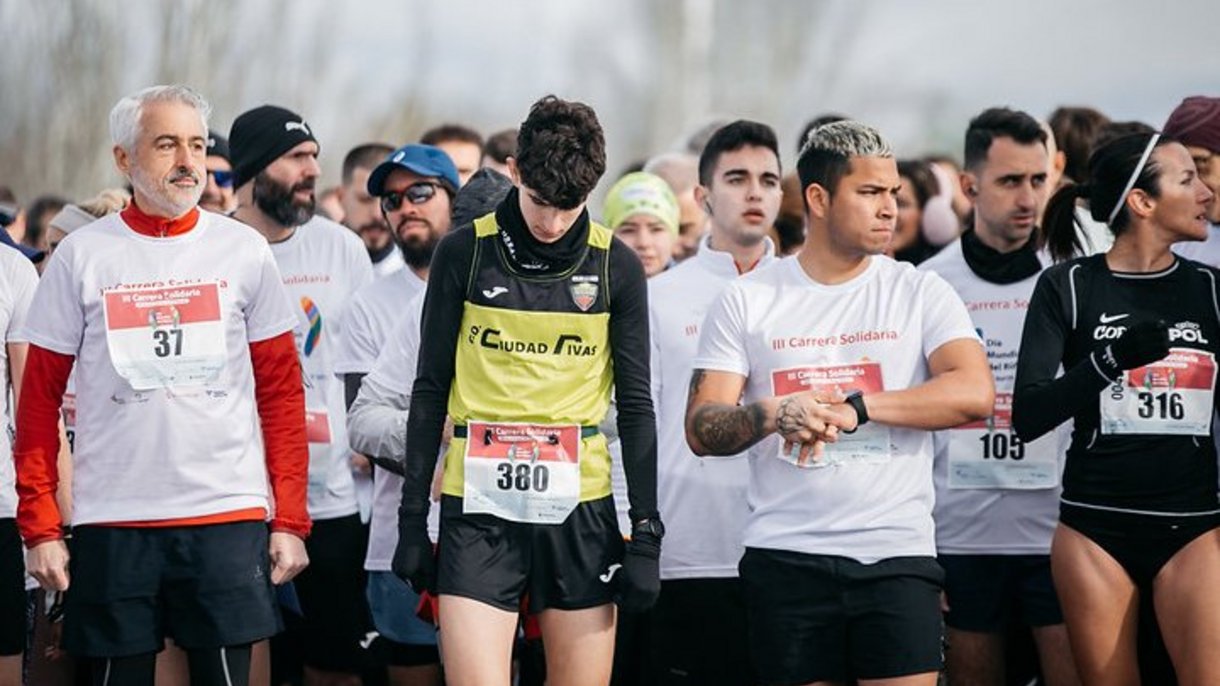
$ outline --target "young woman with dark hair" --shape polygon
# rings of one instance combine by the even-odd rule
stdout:
[[[1052,568],[1080,676],[1086,684],[1139,684],[1136,635],[1141,597],[1150,596],[1178,677],[1183,684],[1220,683],[1220,663],[1212,657],[1220,635],[1220,506],[1212,422],[1215,409],[1216,355],[1220,342],[1220,310],[1216,270],[1175,256],[1169,249],[1176,242],[1206,238],[1205,207],[1213,195],[1203,184],[1185,147],[1154,134],[1140,133],[1106,141],[1089,159],[1089,184],[1064,186],[1050,201],[1045,216],[1045,245],[1057,259],[1066,259],[1075,247],[1074,205],[1078,198],[1087,199],[1093,219],[1107,223],[1116,239],[1107,253],[1061,263],[1043,272],[1031,298],[1018,362],[1013,419],[1019,438],[1031,441],[1071,418],[1075,425],[1065,467],[1059,524],[1052,547]]]

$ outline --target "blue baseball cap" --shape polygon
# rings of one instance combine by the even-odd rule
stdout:
[[[372,171],[368,178],[367,189],[370,195],[383,196],[385,180],[394,169],[402,168],[421,176],[439,178],[454,194],[461,185],[456,167],[449,156],[438,147],[422,144],[407,144],[392,153]]]

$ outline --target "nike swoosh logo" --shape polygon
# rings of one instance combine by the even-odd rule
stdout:
[[[502,294],[507,292],[509,290],[505,287],[501,286],[497,286],[490,289],[486,289],[481,292],[489,299],[493,299]]]
[[[604,583],[610,583],[615,573],[621,568],[621,564],[616,563],[609,566],[606,574],[599,575],[599,579]]]
[[[1100,323],[1107,324],[1118,321],[1122,319],[1127,318],[1130,314],[1120,314],[1108,316],[1104,313],[1102,313],[1099,318]]]
[[[364,640],[361,640],[359,644],[362,649],[367,650],[369,649],[375,639],[379,637],[379,633],[375,631],[371,631],[365,634]]]

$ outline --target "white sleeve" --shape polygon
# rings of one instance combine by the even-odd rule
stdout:
[[[371,319],[366,306],[366,301],[357,299],[357,295],[367,292],[363,290],[352,296],[352,300],[344,310],[341,325],[343,335],[338,339],[334,370],[337,375],[348,374],[366,374],[371,370],[378,355],[380,344],[373,339]]]
[[[745,296],[740,282],[731,283],[710,308],[702,324],[697,355],[692,368],[733,373],[749,377],[750,365],[746,342],[746,319]]]
[[[36,317],[27,319],[24,328],[16,333],[21,339],[45,349],[62,354],[78,356],[84,332],[85,319],[81,294],[81,285],[75,274],[70,261],[72,256],[72,243],[61,247],[53,255],[33,294],[29,309],[40,314]]]
[[[38,285],[38,276],[33,264],[23,256],[18,260],[14,261],[13,266],[9,271],[8,285],[12,290],[11,294],[13,309],[10,316],[8,329],[4,334],[4,342],[9,343],[23,343],[27,342],[24,330],[33,297]]]
[[[354,451],[367,455],[401,461],[405,458],[406,429],[410,399],[409,395],[392,391],[369,376],[362,380],[360,391],[347,414],[347,428],[349,444]]]
[[[419,346],[423,299],[426,289],[422,289],[408,305],[404,316],[399,320],[384,347],[377,356],[368,377],[374,379],[383,387],[392,392],[409,396],[415,380]]]
[[[398,460],[405,458],[406,426],[419,349],[419,332],[422,297],[409,304],[407,315],[398,325],[386,347],[378,357],[371,373],[363,379],[359,393],[347,415],[349,442],[352,449],[367,455]]]
[[[961,298],[945,280],[934,272],[927,272],[923,274],[922,289],[922,332],[923,352],[925,359],[942,345],[953,340],[967,338],[981,343],[977,331]]]
[[[654,408],[659,408],[663,382],[661,367],[663,363],[658,337],[657,311],[654,305],[655,301],[650,297],[649,315],[650,347],[650,356],[651,394]],[[658,420],[661,418],[658,412]]]
[[[282,278],[269,246],[263,240],[259,257],[260,271],[255,289],[246,307],[245,313],[246,317],[247,341],[256,342],[270,339],[295,328],[298,320],[288,294],[283,285]]]

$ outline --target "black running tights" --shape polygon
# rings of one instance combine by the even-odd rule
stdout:
[[[251,644],[219,648],[187,650],[188,664],[191,686],[249,686]],[[156,652],[116,658],[93,658],[88,661],[92,686],[154,686]]]

